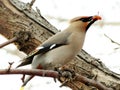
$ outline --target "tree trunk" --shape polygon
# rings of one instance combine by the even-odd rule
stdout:
[[[36,47],[46,40],[51,36],[58,32],[58,30],[53,26],[42,16],[41,16],[39,12],[36,12],[28,7],[31,4],[25,4],[16,0],[0,0],[0,33],[8,39],[10,39],[16,36],[17,34],[15,33],[18,33],[22,31],[26,31],[29,32],[31,37],[28,39],[24,41],[16,41],[15,43],[19,50],[24,52],[27,54],[34,50]],[[96,81],[100,82],[107,87],[113,88],[115,90],[120,90],[120,75],[113,72],[108,69],[102,62],[97,59],[93,57],[83,50],[76,56],[77,57],[65,66],[69,67],[70,69],[74,69],[74,71],[80,75],[82,75],[90,79],[94,79]],[[77,80],[73,80],[72,82],[69,82],[65,84],[65,85],[69,87],[73,90],[97,90],[97,89],[88,83],[83,83]]]

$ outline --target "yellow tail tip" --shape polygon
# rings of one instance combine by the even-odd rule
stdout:
[[[20,90],[24,90],[24,87],[21,87]]]

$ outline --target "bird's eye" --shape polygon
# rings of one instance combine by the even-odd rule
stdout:
[[[92,16],[88,17],[86,17],[79,19],[84,22],[88,22],[92,20]]]

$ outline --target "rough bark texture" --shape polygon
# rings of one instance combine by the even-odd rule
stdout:
[[[19,0],[0,0],[0,33],[4,36],[9,39],[13,38],[16,32],[23,31],[25,31],[30,32],[31,36],[29,39],[22,43],[23,42],[17,42],[15,43],[20,51],[22,51],[26,53],[27,54],[31,52],[33,50],[44,41],[50,37],[51,36],[58,32],[56,28],[50,24],[47,20],[38,13],[33,10],[30,11],[28,5],[27,3],[27,5],[18,1]],[[79,74],[89,78],[90,79],[94,79],[104,84],[105,86],[113,88],[115,90],[120,90],[120,75],[117,74],[109,70],[102,62],[95,58],[90,55],[83,50],[82,50],[74,60],[67,65],[66,66],[72,69],[74,69],[75,72],[79,73]],[[91,86],[90,86],[88,82],[86,85],[76,80],[74,80],[71,82],[66,83],[66,85],[74,90],[98,90]]]

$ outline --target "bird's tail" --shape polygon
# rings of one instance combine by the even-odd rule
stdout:
[[[33,57],[28,57],[26,58],[22,59],[24,60],[20,60],[21,62],[16,68],[23,66],[28,65],[32,63]]]

